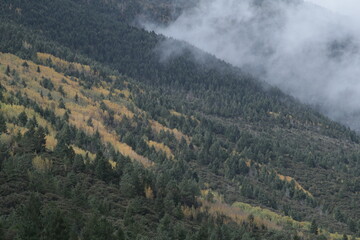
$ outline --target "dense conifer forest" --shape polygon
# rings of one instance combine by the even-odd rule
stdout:
[[[182,1],[113,0],[109,1],[60,0],[56,1],[2,0],[0,6],[0,239],[172,239],[185,240],[225,239],[355,239],[360,236],[360,165],[359,136],[348,128],[330,120],[311,108],[246,73],[187,44],[138,28],[134,16],[151,18],[165,24],[181,11]],[[183,49],[164,58],[160,49],[166,43]]]

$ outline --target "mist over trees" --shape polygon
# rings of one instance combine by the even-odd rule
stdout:
[[[146,28],[176,39],[183,40],[232,64],[274,85],[303,102],[312,105],[333,119],[338,120],[350,126],[354,129],[359,129],[358,122],[360,87],[356,78],[360,74],[358,66],[360,62],[359,43],[360,33],[353,18],[344,16],[305,1],[254,1],[216,0],[206,1],[199,1],[198,6],[183,12],[175,21],[164,27],[150,22],[142,22]],[[181,51],[176,45],[162,44],[163,53]]]

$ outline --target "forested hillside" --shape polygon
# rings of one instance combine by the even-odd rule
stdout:
[[[79,0],[43,1],[5,1],[0,2],[0,77],[1,81],[0,148],[0,239],[275,239],[350,239],[360,234],[360,164],[359,137],[349,129],[326,118],[312,109],[241,71],[191,46],[133,27],[134,17],[150,8],[151,17],[166,22],[176,13],[171,1],[152,5],[145,1],[83,1]],[[179,46],[183,51],[172,53],[165,59],[160,47],[164,45]]]

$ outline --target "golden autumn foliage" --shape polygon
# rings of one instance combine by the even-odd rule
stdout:
[[[185,218],[190,219],[196,219],[197,217],[200,212],[199,210],[194,208],[195,207],[191,206],[193,207],[183,206],[181,207],[182,211],[182,212]]]
[[[170,110],[170,114],[171,114],[178,117],[183,117],[181,116],[185,117],[186,116],[174,110]]]
[[[100,85],[91,89],[86,89],[80,85],[79,80],[75,78],[66,76],[52,68],[27,61],[28,66],[25,71],[21,65],[24,60],[11,54],[0,53],[0,62],[1,66],[7,66],[16,71],[18,78],[27,85],[25,89],[20,83],[12,84],[13,78],[5,75],[4,71],[0,72],[0,78],[4,79],[2,83],[8,91],[18,92],[37,102],[41,107],[53,110],[57,116],[62,117],[67,111],[70,112],[69,117],[69,123],[81,130],[90,135],[99,132],[102,142],[111,144],[115,149],[123,155],[140,162],[147,167],[153,166],[153,162],[137,153],[128,145],[119,141],[119,137],[114,131],[107,128],[104,123],[104,118],[108,116],[107,112],[100,109],[100,104],[99,99],[100,95],[108,95],[110,87],[107,83],[101,83],[105,86]],[[56,134],[49,123],[32,110],[16,105],[4,105],[3,103],[2,108],[6,118],[10,118],[17,117],[23,110],[29,118],[35,116],[41,126],[48,128],[50,133],[47,137],[47,147],[52,150],[56,144],[55,136]],[[128,98],[131,94],[128,89],[115,91],[115,95],[113,101],[103,100],[107,107],[114,112],[114,121],[120,121],[125,116],[130,119],[135,115],[125,105],[124,99],[120,95],[121,94]],[[38,59],[43,62],[49,61],[61,69],[73,68],[79,71],[85,72],[89,74],[93,74],[90,67],[80,64],[67,62],[48,54],[42,53],[38,53]],[[46,89],[39,83],[44,79],[49,79],[54,86],[53,90]],[[60,108],[59,103],[60,98],[64,103],[66,109]],[[92,120],[92,126],[86,124],[90,117]],[[65,96],[58,90],[62,87]],[[36,71],[39,66],[41,71]],[[51,99],[47,96],[51,94]]]
[[[178,117],[181,117],[188,118],[188,116],[184,114],[178,112],[174,110],[171,110],[169,111],[171,115]],[[190,116],[191,119],[199,123],[201,122],[193,116]]]
[[[8,134],[2,133],[4,134],[0,134],[0,142],[7,144],[9,144],[12,140],[12,136]]]
[[[259,226],[263,225],[270,229],[278,230],[282,229],[282,225],[281,225],[276,222],[271,221],[271,219],[265,219],[257,215],[250,211],[239,208],[235,205],[229,205],[225,203],[222,196],[217,193],[210,190],[201,190],[202,196],[199,200],[202,204],[201,211],[208,211],[211,215],[216,215],[220,214],[229,217],[233,221],[240,225],[247,221],[250,215],[254,215],[254,223]],[[212,196],[212,200],[207,199],[210,193]]]
[[[164,144],[163,143],[159,143],[151,140],[146,142],[147,143],[149,147],[154,147],[155,150],[158,151],[165,153],[168,159],[173,159],[174,157],[174,156],[170,148]]]
[[[311,224],[310,222],[300,222],[295,220],[288,216],[283,216],[264,208],[259,207],[255,207],[249,204],[240,202],[236,202],[231,205],[225,203],[223,196],[209,189],[201,190],[201,196],[198,200],[201,204],[201,208],[197,209],[186,207],[182,207],[182,210],[185,217],[190,219],[196,217],[201,212],[207,212],[212,215],[216,216],[220,214],[226,216],[236,223],[242,225],[243,223],[248,221],[250,215],[252,216],[256,225],[261,226],[263,225],[269,229],[277,230],[281,230],[287,227],[291,226],[299,231],[298,233],[300,236],[303,232],[307,232]],[[320,229],[321,233],[326,236],[330,240],[338,240],[342,239],[343,235],[335,233],[330,233],[324,229]],[[211,200],[208,198],[211,193]]]
[[[174,135],[177,140],[180,141],[184,138],[188,144],[191,142],[191,138],[188,136],[187,136],[177,129],[171,129],[164,126],[158,122],[153,120],[151,120],[150,123],[152,128],[154,132],[159,133],[162,131],[168,132]]]
[[[293,181],[295,185],[295,188],[298,190],[302,191],[306,194],[311,197],[313,197],[313,195],[308,191],[301,186],[294,178],[288,176],[280,175],[282,174],[277,174],[277,176],[278,176],[280,180],[284,181],[289,182],[289,183]]]
[[[35,110],[28,108],[23,107],[25,106],[16,105],[12,105],[1,103],[0,104],[1,111],[5,118],[8,119],[16,118],[18,117],[20,113],[25,112],[27,116],[29,119],[35,117],[38,124],[43,127],[48,129],[50,133],[53,137],[56,133],[51,124],[40,115],[34,111]],[[10,124],[9,128],[13,127]],[[16,126],[17,129],[20,126]]]
[[[131,95],[131,93],[128,89],[122,90],[116,89],[114,90],[115,94],[121,95],[119,94],[125,95],[123,96],[127,99],[129,99]]]
[[[46,158],[43,158],[39,156],[37,156],[32,159],[32,164],[35,169],[41,172],[45,172],[50,170],[52,166],[52,161]]]
[[[77,63],[73,62],[69,62],[56,57],[50,54],[44,53],[37,53],[37,55],[38,59],[44,63],[47,61],[51,61],[51,63],[63,69],[64,70],[68,68],[72,68],[81,72],[90,72],[91,70],[90,66]]]
[[[111,90],[111,83],[103,82],[89,89],[83,87],[78,79],[63,74],[50,67],[40,65],[41,72],[37,72],[38,65],[30,61],[27,62],[29,67],[25,69],[20,65],[25,61],[13,55],[0,53],[0,76],[1,82],[8,91],[19,92],[37,103],[42,107],[52,109],[58,117],[62,117],[67,111],[69,115],[69,123],[79,129],[90,135],[98,133],[103,143],[110,145],[121,154],[141,163],[147,168],[155,165],[151,160],[139,154],[128,145],[120,141],[120,137],[105,121],[112,111],[115,122],[120,122],[123,118],[134,119],[141,110],[136,108],[131,102],[131,93],[129,89],[121,90],[117,89]],[[201,208],[182,206],[182,212],[187,219],[196,219],[199,214],[206,212],[215,216],[224,215],[236,223],[241,225],[248,220],[250,215],[254,217],[255,224],[276,230],[281,230],[286,226],[293,226],[297,229],[308,230],[310,222],[298,222],[289,217],[258,207],[254,207],[245,203],[237,202],[232,205],[227,204],[220,194],[207,189],[201,191],[202,195],[198,200],[201,204]],[[0,103],[0,108],[6,119],[17,118],[21,112],[25,112],[28,118],[35,117],[39,125],[50,131],[46,136],[46,148],[52,150],[56,147],[57,141],[55,137],[57,133],[50,123],[33,110],[16,104],[10,105]],[[38,59],[43,62],[50,61],[60,69],[72,68],[78,71],[90,74],[95,74],[90,66],[65,61],[46,53],[38,53]],[[171,129],[154,120],[150,120],[152,131],[158,134],[163,131],[173,134],[178,142],[184,139],[189,145],[191,138],[177,129]],[[51,170],[53,164],[51,160],[37,155],[32,160],[32,165],[38,172],[45,172]],[[23,135],[28,129],[11,123],[7,123],[8,133],[0,135],[1,141],[8,142],[19,132]],[[162,152],[170,159],[174,159],[174,155],[171,149],[163,143],[151,141],[146,141],[149,147],[153,147],[157,151]],[[302,191],[312,197],[310,192],[306,190],[293,178],[276,173],[277,177],[282,181],[296,184],[295,188]],[[72,144],[74,152],[83,156],[88,156],[90,160],[94,160],[97,155]],[[7,65],[16,72],[16,80],[14,84],[14,77],[6,76],[3,68]],[[145,186],[144,191],[146,198],[154,200],[154,190],[149,186]],[[54,85],[54,89],[50,90],[42,86],[41,81],[49,78]],[[341,235],[323,232],[331,239],[341,239]],[[179,117],[189,117],[172,109],[169,114]],[[65,109],[59,107],[59,99],[62,99],[65,105]],[[252,161],[247,159],[245,164],[249,167],[254,166]],[[116,168],[116,162],[109,160],[111,167]],[[278,117],[279,113],[268,112],[271,116]],[[99,108],[102,101],[108,110]],[[10,97],[6,93],[5,98]],[[115,81],[116,77],[110,78]],[[256,165],[262,167],[261,163]],[[91,124],[88,123],[91,118]]]
[[[74,150],[75,154],[82,155],[83,157],[88,156],[91,161],[92,161],[96,158],[96,154],[94,154],[88,151],[83,150],[83,149],[75,145],[71,145],[72,149]]]
[[[150,186],[146,186],[145,189],[144,193],[145,191],[145,197],[148,199],[154,199],[154,193],[151,187]]]
[[[18,134],[19,133],[24,134],[28,129],[24,127],[19,126],[12,123],[7,123],[7,131],[9,135],[10,136],[14,136]]]
[[[118,104],[119,103],[112,102],[108,100],[105,100],[103,101],[108,108],[115,112],[115,114],[119,114],[124,115],[128,118],[132,118],[134,117],[134,113],[129,110],[126,106]]]
[[[109,164],[111,165],[112,169],[115,169],[117,165],[117,163],[115,161],[111,160],[109,160]]]
[[[269,115],[275,118],[278,118],[280,115],[280,113],[274,112],[268,112]]]
[[[18,117],[20,113],[25,112],[25,113],[29,119],[35,117],[36,120],[39,125],[45,128],[49,131],[49,133],[46,137],[46,148],[50,150],[54,149],[57,143],[57,141],[55,137],[56,136],[56,132],[53,128],[51,124],[42,117],[32,109],[26,108],[22,106],[16,105],[9,105],[2,103],[0,103],[0,107],[5,118],[9,119]],[[10,136],[14,136],[21,132],[22,136],[27,130],[27,128],[16,125],[11,123],[7,123],[7,128],[9,136],[7,138],[8,142],[10,138]],[[3,139],[4,141],[7,139]]]
[[[55,136],[51,135],[47,135],[46,138],[46,148],[50,150],[54,150],[54,148],[55,148],[57,144],[57,140],[56,140]]]
[[[301,186],[302,185],[293,178],[289,176],[285,176],[278,173],[276,173],[276,176],[282,181],[288,182],[289,183],[293,182],[295,186],[295,189],[302,191],[302,192],[311,197],[313,197],[313,195],[311,193]],[[245,162],[248,167],[251,167],[251,164],[254,164],[260,167],[264,166],[263,165],[258,163],[253,162],[252,160],[246,159],[245,158]]]

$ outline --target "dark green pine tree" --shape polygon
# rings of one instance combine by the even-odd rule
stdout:
[[[2,220],[0,220],[0,239],[5,239],[5,231]]]
[[[318,235],[318,226],[315,220],[312,220],[310,227],[310,233],[317,235]]]
[[[9,76],[10,76],[10,72],[11,72],[9,65],[7,65],[5,72],[6,75]]]
[[[86,166],[85,167],[84,158],[80,155],[76,155],[74,159],[73,168],[74,171],[76,172],[80,172],[84,171]]]
[[[64,109],[66,109],[66,107],[63,99],[61,98],[59,102],[59,103],[58,107]]]
[[[139,183],[137,178],[132,173],[126,172],[122,177],[120,183],[120,189],[121,193],[125,196],[129,198],[132,198],[136,196]]]
[[[43,219],[43,224],[44,228],[42,232],[42,239],[64,240],[68,240],[69,238],[69,225],[66,220],[63,213],[58,209],[48,209],[45,213],[45,215]]]
[[[45,152],[46,148],[46,138],[45,129],[42,127],[38,127],[40,128],[36,129],[32,126],[24,135],[19,142],[19,146],[20,146],[22,152],[29,153],[33,152],[40,153]]]
[[[350,231],[354,233],[357,232],[357,227],[355,221],[353,219],[349,219],[348,222],[348,226]]]
[[[89,220],[85,226],[84,230],[83,231],[83,239],[94,240],[116,240],[116,235],[114,235],[114,228],[110,222],[109,222],[104,218],[100,218],[99,216],[93,215]]]
[[[23,62],[22,66],[25,68],[29,68],[29,66],[27,62],[25,62],[27,61]]]
[[[18,124],[22,126],[25,126],[28,120],[27,116],[25,112],[21,112],[18,117]]]
[[[107,107],[105,103],[102,101],[101,101],[100,105],[100,109],[104,111],[107,111]]]
[[[26,128],[32,128],[32,127],[34,128],[38,127],[38,123],[36,118],[34,115],[34,117],[28,120],[26,124]]]
[[[188,180],[184,180],[179,184],[180,196],[180,197],[182,204],[189,206],[192,206],[196,204],[196,198],[200,193],[198,186],[194,180],[192,180],[186,179]]]
[[[43,228],[42,224],[41,203],[39,197],[33,194],[32,194],[27,202],[17,210],[17,232],[19,239],[24,239],[31,240],[40,239],[41,232]]]
[[[100,179],[104,181],[108,181],[111,177],[111,171],[112,171],[110,163],[108,162],[101,151],[98,151],[94,162],[95,166],[95,175]]]
[[[116,234],[116,240],[125,240],[126,238],[124,232],[121,228],[119,228]]]
[[[20,152],[21,151],[25,153],[32,153],[36,151],[36,142],[34,137],[36,132],[35,128],[32,127],[26,132],[19,142],[19,147],[21,148]]]
[[[35,147],[35,151],[38,153],[45,152],[46,148],[46,137],[45,130],[41,125],[37,130],[34,135]]]
[[[66,124],[64,124],[61,129],[58,133],[56,137],[59,141],[64,141],[65,144],[71,144],[71,140],[74,138],[72,137],[74,134],[71,128]]]
[[[54,152],[57,156],[63,160],[65,164],[71,167],[73,164],[74,159],[75,157],[75,153],[72,147],[71,146],[69,147],[65,140],[62,138],[58,138],[58,142],[54,150]]]
[[[61,85],[58,89],[58,91],[64,98],[66,95],[66,94],[62,86]]]
[[[5,133],[7,132],[7,128],[6,123],[4,116],[0,113],[0,134]]]

